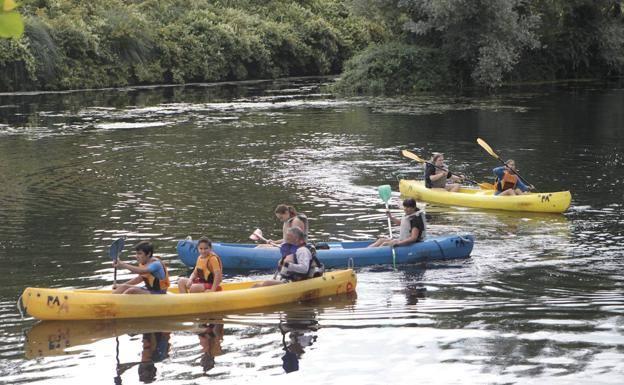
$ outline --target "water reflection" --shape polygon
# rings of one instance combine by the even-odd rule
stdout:
[[[222,343],[224,336],[224,327],[223,323],[211,323],[201,325],[202,329],[198,334],[200,347],[203,353],[200,359],[200,364],[205,374],[206,373],[215,367],[215,358],[223,354]]]

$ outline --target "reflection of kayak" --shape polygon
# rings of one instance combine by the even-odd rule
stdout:
[[[25,351],[26,358],[32,358],[67,354],[80,353],[80,350],[70,349],[83,345],[89,344],[99,340],[129,334],[139,334],[191,330],[196,330],[200,328],[196,323],[178,321],[169,319],[155,319],[148,322],[142,319],[120,321],[112,320],[61,321],[44,321],[33,326],[26,334]]]
[[[471,235],[435,237],[428,238],[423,242],[395,248],[396,264],[406,264],[424,262],[432,260],[463,258],[468,257],[472,251],[474,240]],[[352,242],[328,242],[329,250],[317,250],[317,257],[327,267],[346,267],[352,258],[355,267],[394,263],[391,247],[366,248],[374,241],[356,241]],[[275,247],[257,247],[253,244],[239,244],[213,243],[213,249],[221,258],[224,269],[249,270],[274,269],[277,265],[280,255],[279,249]],[[180,258],[187,266],[194,267],[198,256],[196,241],[184,240],[178,242],[177,251]]]
[[[112,294],[110,290],[71,290],[44,288],[27,288],[22,295],[22,302],[28,314],[38,319],[51,320],[133,318],[168,316],[222,312],[302,301],[353,292],[356,285],[356,277],[354,272],[350,269],[337,271],[327,272],[321,277],[274,286],[250,288],[255,284],[263,281],[254,281],[223,283],[223,291],[214,293],[178,294],[176,289],[170,287],[169,294],[159,295],[150,294],[128,295]]]
[[[515,196],[498,196],[494,195],[495,190],[487,190],[471,188],[462,188],[457,192],[450,192],[439,189],[429,189],[425,187],[423,181],[409,180],[401,180],[399,186],[400,191],[403,196],[410,197],[422,201],[439,204],[453,206],[460,206],[477,208],[516,211],[562,213],[570,206],[571,198],[570,191],[536,193],[532,193]]]

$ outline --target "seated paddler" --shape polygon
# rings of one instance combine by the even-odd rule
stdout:
[[[286,237],[286,242],[280,246],[280,251],[282,256],[278,263],[278,269],[281,280],[268,280],[257,286],[268,286],[303,280],[322,275],[323,271],[323,266],[316,256],[316,251],[314,247],[306,243],[306,235],[299,227],[293,227],[287,230]]]
[[[505,196],[510,196],[526,194],[530,190],[535,188],[531,185],[527,186],[518,176],[515,162],[512,158],[505,162],[505,166],[501,166],[493,169],[493,172],[496,177],[496,195]]]
[[[178,282],[179,293],[189,293],[213,292],[222,290],[221,284],[223,276],[223,271],[221,259],[212,249],[212,242],[207,237],[203,237],[198,240],[197,247],[199,254],[195,267],[189,278],[180,278]]]
[[[394,224],[400,226],[399,239],[380,238],[367,247],[392,246],[405,246],[416,242],[420,242],[424,240],[426,235],[426,217],[424,212],[417,207],[416,201],[412,198],[408,198],[403,201],[404,216],[400,219],[393,216],[391,212],[387,210],[386,214]]]
[[[138,266],[123,262],[118,259],[113,261],[113,265],[118,268],[124,268],[132,272],[138,275],[125,283],[113,287],[113,294],[165,294],[170,285],[168,272],[164,262],[154,256],[154,248],[151,242],[147,241],[140,241],[135,247],[135,257],[138,263]],[[144,287],[136,286],[142,282],[144,283]]]

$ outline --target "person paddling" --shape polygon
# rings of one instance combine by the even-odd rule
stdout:
[[[210,291],[213,292],[222,290],[221,284],[223,275],[221,258],[212,250],[212,242],[207,237],[203,237],[198,240],[197,246],[199,254],[195,267],[189,278],[180,278],[178,282],[179,293],[198,293]]]
[[[461,187],[460,183],[465,177],[462,175],[458,175],[452,174],[444,163],[444,157],[442,153],[434,153],[430,162],[426,164],[424,178],[426,188],[444,189],[451,192],[457,192]]]
[[[515,172],[516,168],[514,159],[510,159],[505,162],[505,166],[501,166],[493,169],[493,172],[496,177],[496,195],[505,196],[510,196],[526,194],[530,190],[534,189],[533,185],[526,186]]]
[[[405,246],[416,242],[420,242],[424,240],[426,235],[426,220],[425,213],[421,210],[418,209],[416,202],[413,198],[408,198],[403,201],[403,206],[405,215],[400,219],[396,218],[387,210],[386,214],[395,224],[400,226],[400,231],[399,238],[397,239],[380,238],[367,247],[394,246]]]
[[[164,263],[158,258],[153,255],[154,249],[152,243],[148,241],[141,241],[135,247],[136,252],[135,257],[140,265],[136,266],[123,262],[117,258],[112,264],[119,268],[124,268],[132,272],[137,274],[137,276],[125,283],[113,287],[113,294],[166,294],[167,290],[170,285],[168,272]],[[145,287],[134,286],[141,282],[143,280]]]

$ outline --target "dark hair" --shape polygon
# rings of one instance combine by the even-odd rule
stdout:
[[[433,153],[432,158],[432,163],[436,161],[439,157],[443,156],[443,153]]]
[[[279,204],[274,211],[275,214],[280,214],[289,213],[289,217],[293,217],[297,215],[297,212],[293,206],[286,205],[284,204]]]
[[[153,256],[154,248],[151,242],[147,241],[141,241],[135,245],[135,251],[143,251],[148,257],[152,257]]]
[[[403,206],[406,207],[416,208],[417,207],[415,199],[411,198],[410,198],[403,200]]]
[[[208,246],[208,247],[212,248],[212,242],[209,238],[205,237],[200,237],[197,243],[197,246],[202,243],[206,243]]]

